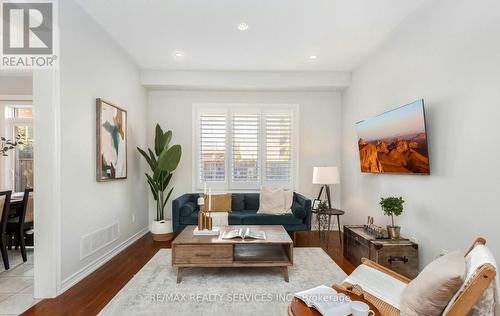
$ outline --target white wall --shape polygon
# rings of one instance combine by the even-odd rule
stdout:
[[[484,236],[495,254],[500,258],[500,244],[499,231],[500,215],[498,204],[500,193],[500,169],[496,166],[500,156],[498,121],[500,116],[500,91],[499,87],[500,77],[500,2],[493,0],[476,1],[468,0],[458,1],[447,0],[437,2],[407,23],[402,30],[377,53],[353,73],[351,87],[343,94],[342,127],[343,140],[342,149],[342,206],[347,211],[346,218],[347,223],[365,223],[367,215],[375,216],[377,224],[388,224],[388,219],[383,217],[378,203],[381,196],[400,195],[405,198],[405,214],[397,219],[405,236],[415,236],[420,243],[421,266],[432,260],[441,250],[466,249],[476,236]],[[355,122],[420,98],[425,98],[430,158],[431,176],[369,174],[361,174],[359,168]]]
[[[11,74],[2,74],[0,71],[0,95],[27,95],[31,96],[33,88],[33,82],[32,77],[30,73],[20,75],[20,74],[13,75]]]
[[[339,91],[345,88],[349,85],[351,76],[350,72],[323,71],[183,71],[161,70],[141,70],[141,83],[149,89],[164,90],[202,90],[225,91],[333,91]]]
[[[146,184],[143,173],[145,165],[137,153],[136,146],[144,146],[146,142],[146,112],[147,96],[144,88],[140,86],[139,72],[133,62],[122,51],[73,0],[59,1],[60,11],[60,42],[61,140],[61,213],[62,227],[61,236],[62,280],[63,284],[72,281],[84,267],[105,255],[111,249],[148,226],[147,213],[147,197]],[[101,183],[96,183],[96,100],[99,96],[128,110],[128,179]],[[116,221],[120,222],[120,240],[80,261],[80,237],[110,224]],[[135,223],[131,220],[135,215]]]
[[[339,92],[266,92],[178,91],[150,91],[149,95],[148,128],[148,142],[152,149],[155,123],[160,123],[163,129],[170,129],[174,132],[172,142],[180,144],[183,151],[181,162],[173,177],[174,189],[173,198],[192,191],[192,174],[193,170],[192,161],[192,104],[198,102],[243,103],[280,103],[299,104],[300,135],[299,142],[300,151],[299,156],[299,192],[312,198],[316,196],[319,191],[319,187],[311,185],[313,166],[324,165],[340,165],[340,126],[341,108]],[[339,189],[334,187],[334,198],[335,204],[339,203]],[[154,214],[155,205],[150,198],[150,215]],[[171,201],[169,201],[167,214],[171,215]]]

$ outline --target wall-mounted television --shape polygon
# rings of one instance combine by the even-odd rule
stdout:
[[[414,102],[365,120],[356,123],[358,138],[359,155],[361,171],[367,173],[392,173],[415,174],[430,174],[429,160],[425,119],[424,100],[419,100]]]

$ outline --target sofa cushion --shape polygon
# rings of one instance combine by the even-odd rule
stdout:
[[[295,201],[294,201],[291,209],[293,214],[296,218],[303,219],[305,218],[307,214],[305,208],[299,203]]]
[[[180,219],[180,223],[184,225],[197,225],[198,223],[198,212],[194,212],[186,216],[181,216]]]
[[[458,251],[455,251],[438,258],[425,267],[423,271],[413,280],[412,280],[404,290],[401,296],[400,307],[401,315],[411,316],[426,315],[440,315],[443,311],[448,303],[463,284],[466,271],[466,264],[463,254]]]
[[[180,209],[180,213],[181,217],[183,217],[188,216],[194,212],[197,208],[196,204],[192,202],[186,202]]]
[[[249,193],[244,195],[244,202],[245,206],[244,209],[249,210],[253,210],[257,211],[259,208],[259,194],[257,193]]]
[[[252,214],[256,214],[257,212],[257,210],[255,210],[243,209],[245,210],[235,211],[234,210],[235,216],[239,216],[241,217],[243,215]]]
[[[228,214],[228,224],[231,225],[241,225],[241,212],[237,211],[233,211],[229,213]]]
[[[237,194],[232,194],[231,205],[231,210],[234,211],[239,211],[244,209],[245,207],[244,199],[245,195],[240,193],[235,193]]]
[[[250,213],[244,214],[244,212],[241,216],[241,224],[244,225],[293,225],[302,224],[302,221],[291,214],[276,215],[272,214],[256,213],[252,214]]]

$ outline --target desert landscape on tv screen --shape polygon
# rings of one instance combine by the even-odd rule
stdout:
[[[425,118],[424,114],[423,99],[370,119],[365,120],[357,123],[358,140],[360,164],[362,172],[378,173],[395,173],[426,174],[430,173],[426,131],[425,130]]]

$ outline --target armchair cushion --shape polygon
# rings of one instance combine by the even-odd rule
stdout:
[[[192,202],[186,202],[180,209],[180,214],[182,217],[186,217],[191,215],[197,208],[196,204]]]
[[[426,315],[441,315],[446,306],[464,282],[464,278],[466,271],[465,259],[462,253],[458,251],[454,251],[436,259],[424,268],[424,269],[415,279],[410,282],[403,292],[400,301],[400,307],[401,315],[411,316]]]

